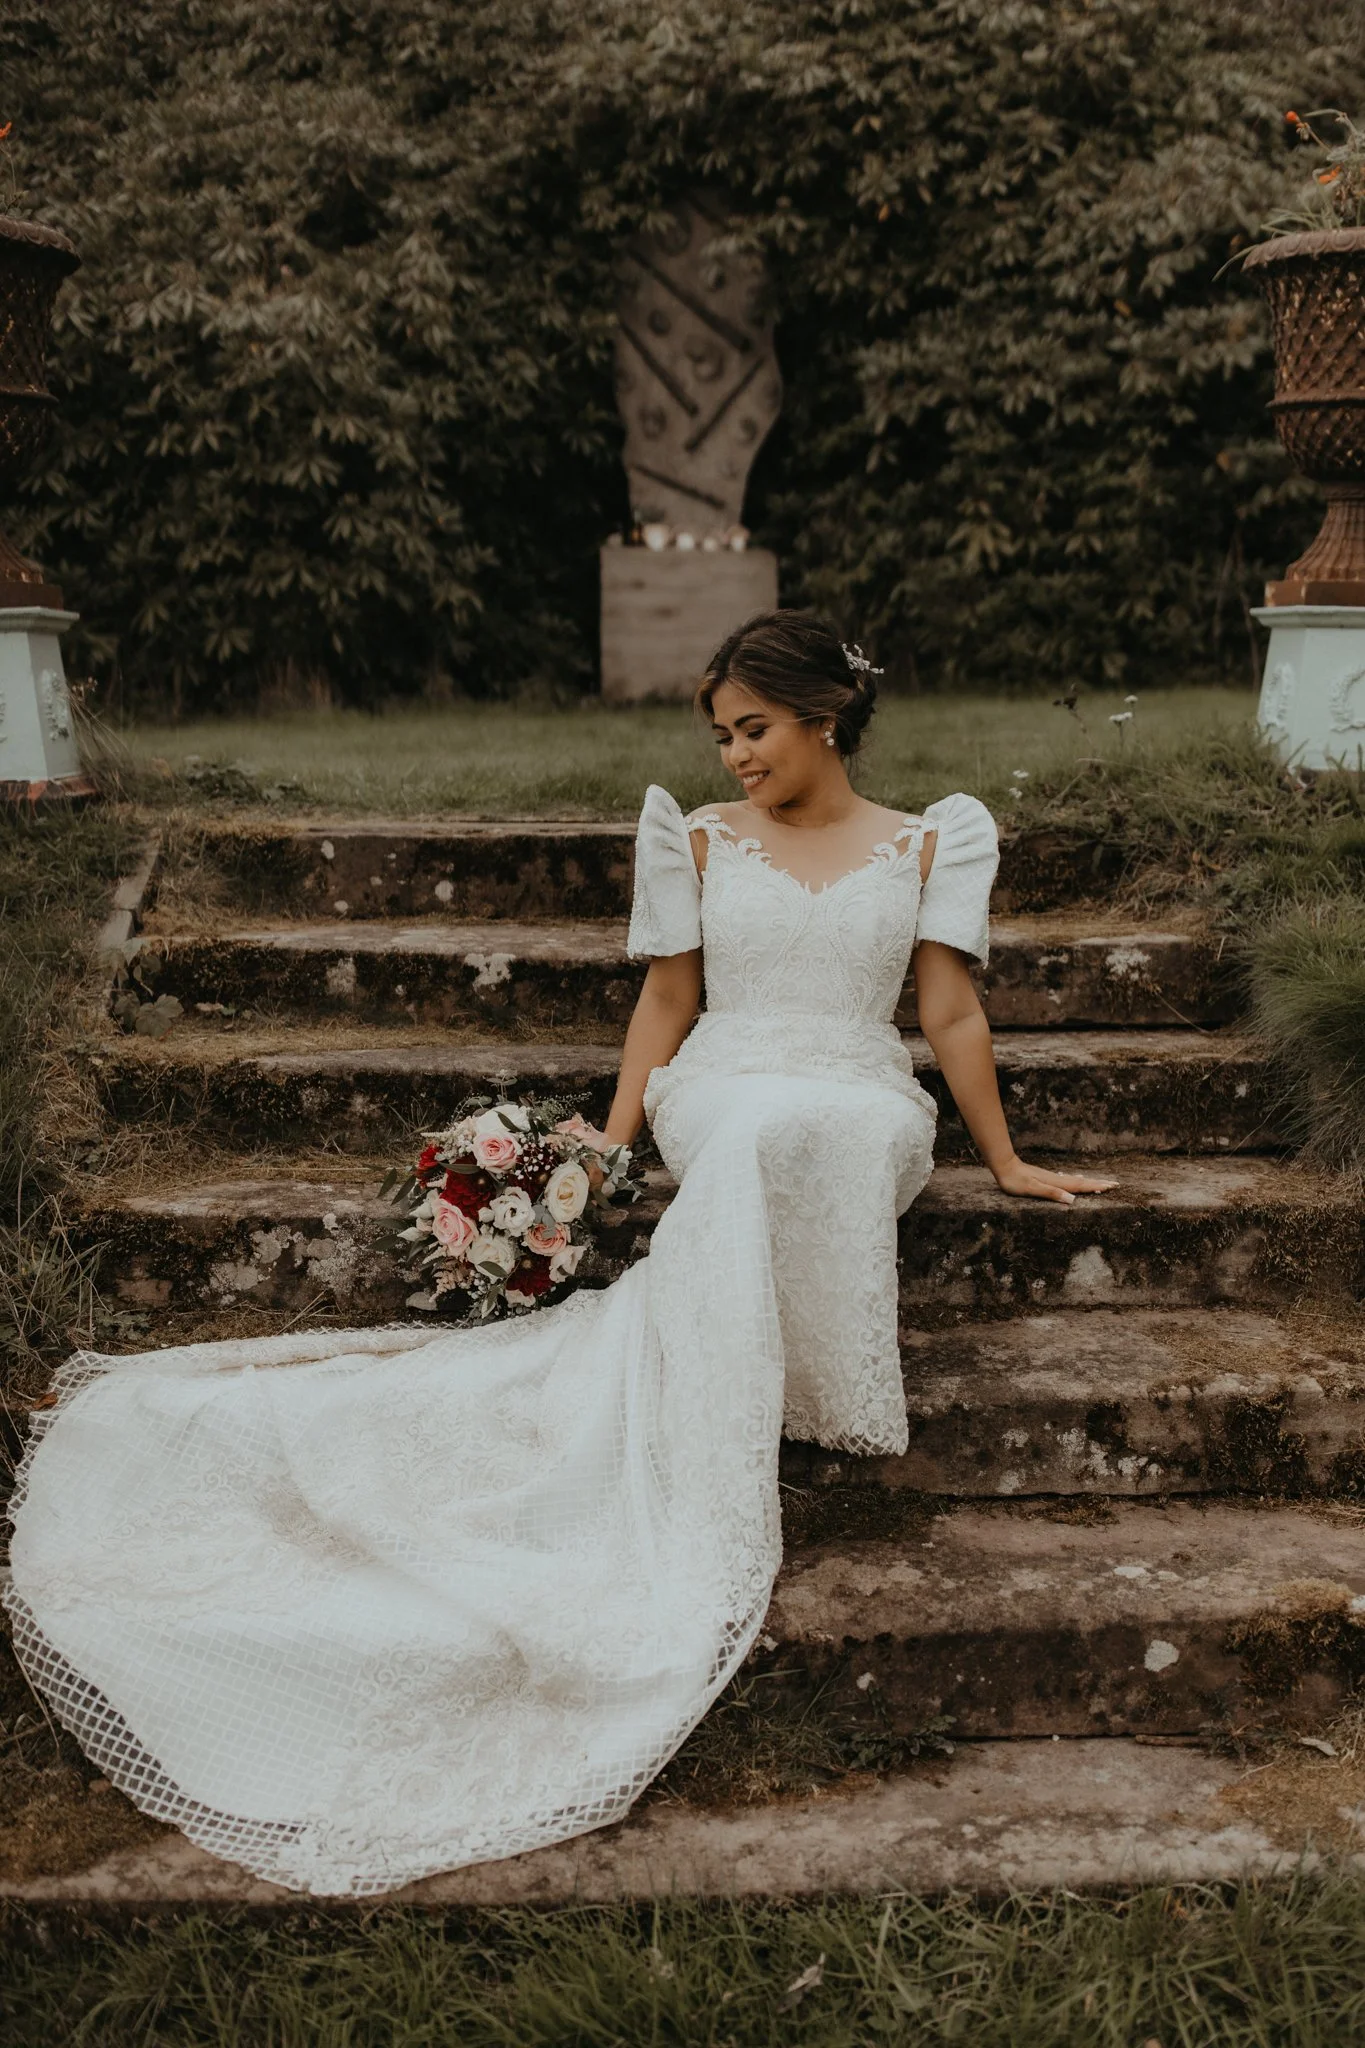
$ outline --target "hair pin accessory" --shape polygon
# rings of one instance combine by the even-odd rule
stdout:
[[[878,676],[885,674],[884,668],[875,667],[865,655],[859,643],[854,643],[852,648],[841,642],[841,647],[851,671],[857,674],[866,674]]]

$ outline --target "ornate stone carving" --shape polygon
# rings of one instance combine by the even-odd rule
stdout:
[[[1272,739],[1278,740],[1286,734],[1297,682],[1295,670],[1288,661],[1279,661],[1271,670],[1264,685],[1259,715],[1259,723]]]
[[[49,737],[54,740],[68,740],[72,734],[72,727],[69,692],[64,677],[57,671],[48,668],[42,672],[39,682],[39,697]]]
[[[1334,687],[1330,702],[1330,719],[1332,732],[1338,734],[1365,733],[1365,668],[1358,667],[1340,679]]]
[[[721,253],[713,246],[726,229],[724,213],[706,198],[695,197],[676,206],[663,233],[634,239],[624,253],[616,348],[618,400],[626,430],[624,456],[633,506],[643,517],[698,534],[739,524],[752,459],[779,413],[782,387],[773,345],[774,317],[765,269],[759,258]]]

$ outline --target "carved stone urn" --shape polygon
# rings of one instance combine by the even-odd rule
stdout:
[[[39,566],[25,557],[0,528],[0,797],[31,801],[89,795],[92,787],[81,768],[58,638],[75,616],[63,609],[62,593]],[[45,384],[46,352],[54,303],[63,280],[80,265],[70,241],[58,229],[0,216],[0,504],[5,500],[43,447],[55,403]]]
[[[1269,304],[1275,362],[1275,394],[1270,404],[1280,438],[1294,465],[1324,490],[1328,507],[1313,544],[1266,591],[1266,604],[1365,605],[1365,228],[1351,228],[1288,234],[1254,247],[1244,265],[1262,288]]]
[[[1344,228],[1286,234],[1252,248],[1244,264],[1265,293],[1271,316],[1276,381],[1271,407],[1280,439],[1295,466],[1323,489],[1327,503],[1322,525],[1308,549],[1265,589],[1265,604],[1254,615],[1271,630],[1257,724],[1284,760],[1309,770],[1359,767],[1365,758],[1365,228]]]

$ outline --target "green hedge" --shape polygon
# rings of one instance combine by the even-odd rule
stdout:
[[[735,196],[777,274],[787,406],[754,471],[749,517],[783,559],[786,597],[820,603],[919,684],[1021,687],[1251,673],[1247,603],[1316,526],[1313,493],[1290,477],[1267,425],[1267,331],[1257,297],[1225,260],[1298,185],[1283,110],[1365,102],[1365,29],[1353,0],[1314,8],[1311,44],[1289,0],[1056,0],[455,0],[21,0],[0,25],[0,85],[27,209],[70,230],[86,263],[64,295],[55,351],[62,420],[15,521],[85,615],[83,658],[134,698],[200,708],[246,700],[264,681],[321,675],[353,702],[434,685],[497,693],[533,678],[581,688],[593,679],[597,543],[626,513],[610,374],[613,252],[623,236],[698,182]]]

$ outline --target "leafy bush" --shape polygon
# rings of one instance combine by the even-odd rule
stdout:
[[[1250,671],[1255,643],[1244,605],[1317,523],[1310,490],[1290,477],[1267,423],[1268,339],[1253,285],[1219,266],[1297,186],[1284,108],[1361,102],[1365,31],[1344,0],[1314,10],[1314,44],[1285,0],[1192,8],[1176,0],[673,0],[665,13],[599,0],[103,0],[30,0],[0,27],[0,56],[30,210],[69,229],[86,260],[63,299],[55,356],[65,406],[49,459],[26,488],[24,532],[85,614],[88,658],[134,695],[202,707],[239,700],[266,682],[321,676],[352,702],[446,684],[492,694],[534,677],[581,687],[595,666],[596,544],[627,513],[611,384],[612,259],[622,237],[699,183],[732,196],[772,263],[780,297],[786,412],[758,460],[749,516],[783,558],[786,597],[823,603],[911,680],[1020,687]]]

